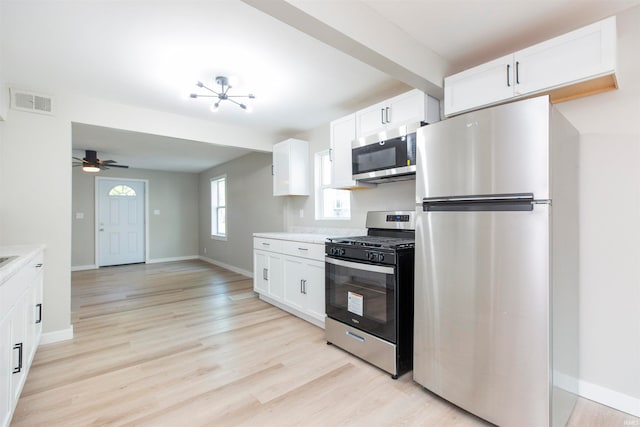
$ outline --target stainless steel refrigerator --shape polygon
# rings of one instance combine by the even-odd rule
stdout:
[[[432,392],[476,415],[500,426],[529,426],[564,425],[573,410],[577,392],[578,368],[578,132],[543,96],[462,115],[418,129],[416,199],[417,206],[414,347],[414,380]]]

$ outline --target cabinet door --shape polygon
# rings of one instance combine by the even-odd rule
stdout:
[[[283,255],[276,253],[268,253],[268,284],[269,296],[276,300],[281,301],[283,300],[284,294],[283,267]]]
[[[269,290],[268,281],[269,268],[268,267],[268,253],[263,251],[258,250],[254,250],[254,291],[258,293],[264,294],[268,294]]]
[[[295,139],[288,139],[273,146],[273,182],[274,196],[297,195],[309,195],[309,155],[308,142]]]
[[[289,163],[290,159],[289,152],[289,145],[280,143],[273,146],[273,192],[274,196],[285,195],[289,194],[289,179],[290,181],[289,173],[290,167]]]
[[[29,342],[27,334],[27,320],[30,307],[30,300],[26,299],[27,295],[25,292],[13,308],[11,319],[11,341],[10,345],[11,353],[11,396],[14,401],[18,399],[23,384],[26,378],[27,361]]]
[[[316,261],[307,261],[305,271],[304,281],[305,279],[306,281],[303,288],[305,292],[306,302],[306,310],[308,314],[324,322],[325,318],[325,266],[324,262]]]
[[[331,133],[330,138],[330,153],[332,180],[334,188],[342,188],[355,186],[357,182],[352,179],[352,142],[356,137],[356,124],[355,113],[341,119],[331,122],[330,129]]]
[[[393,98],[388,103],[389,107],[387,121],[388,119],[387,128],[394,128],[404,124],[415,122],[424,121],[425,119],[425,94],[418,90],[413,90]]]
[[[514,96],[514,90],[513,55],[511,54],[448,77],[444,78],[445,106],[445,116],[457,113],[504,100]]]
[[[300,311],[305,311],[305,296],[303,292],[303,283],[302,281],[305,277],[305,260],[301,258],[285,256],[284,258],[284,302],[291,307]]]
[[[0,426],[4,426],[8,425],[9,413],[13,406],[11,381],[13,366],[12,367],[13,353],[13,344],[11,340],[11,317],[12,311],[10,314],[0,313],[0,316],[4,316],[4,319],[0,318]]]
[[[527,94],[574,83],[599,76],[613,73],[615,69],[616,41],[615,16],[580,29],[530,47],[515,53],[516,87],[516,94]]]
[[[356,112],[356,137],[360,138],[369,135],[383,131],[386,127],[387,123],[387,119],[386,108],[389,106],[385,103],[379,103],[365,109]]]
[[[33,288],[33,294],[34,298],[33,303],[35,331],[34,334],[34,354],[39,344],[42,332],[43,312],[43,286],[44,278],[43,263],[39,262],[35,267],[37,271],[34,279]]]

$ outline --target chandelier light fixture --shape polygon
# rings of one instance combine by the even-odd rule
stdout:
[[[233,95],[227,94],[232,87],[229,82],[229,78],[225,76],[217,76],[215,79],[216,83],[221,86],[220,91],[213,90],[202,83],[199,80],[196,85],[210,92],[212,94],[201,94],[191,93],[190,98],[217,98],[217,100],[212,104],[211,109],[212,112],[217,112],[222,101],[229,101],[237,105],[247,112],[251,112],[251,107],[243,103],[237,101],[232,98],[246,98],[253,99],[256,97],[252,94],[244,95]]]

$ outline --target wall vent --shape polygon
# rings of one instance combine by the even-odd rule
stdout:
[[[54,111],[53,108],[53,97],[20,90],[11,89],[11,108],[17,110],[43,114],[53,115]]]

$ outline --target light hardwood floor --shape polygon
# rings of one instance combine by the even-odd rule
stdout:
[[[75,335],[73,340],[39,347],[11,426],[83,426],[106,425],[133,426],[343,426],[483,426],[488,424],[435,396],[413,382],[409,373],[394,381],[389,375],[334,347],[326,345],[323,330],[259,300],[252,292],[252,281],[248,278],[199,261],[114,267],[72,273],[72,319]],[[586,400],[580,400],[570,426],[612,426],[637,425],[638,419]]]

